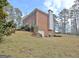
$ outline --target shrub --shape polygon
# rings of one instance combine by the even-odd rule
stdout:
[[[5,29],[4,34],[7,35],[7,36],[13,34],[11,33],[15,33],[15,23],[14,25],[13,21],[9,21],[11,22],[6,22],[6,24],[4,26]]]
[[[30,31],[30,26],[29,25],[25,25],[24,30],[26,31]]]
[[[3,36],[2,32],[1,34],[0,32],[0,42],[2,42]]]
[[[26,26],[22,26],[21,29],[22,30],[26,31],[30,31],[31,30],[29,25],[24,25]]]

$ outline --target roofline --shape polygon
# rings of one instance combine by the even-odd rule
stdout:
[[[36,7],[35,11],[38,11],[44,14],[49,15],[47,13],[37,8]]]
[[[34,12],[34,14],[37,10],[38,11],[46,15],[48,15],[48,14],[44,12],[37,8],[34,9],[34,10],[27,15],[23,17],[23,20],[28,17]]]

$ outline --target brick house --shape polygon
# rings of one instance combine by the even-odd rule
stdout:
[[[36,9],[33,10],[29,15],[25,16],[23,20],[23,24],[29,24],[30,25],[35,24],[38,28],[40,30],[44,31],[44,35],[47,36],[49,32],[49,15],[46,13],[36,8]]]

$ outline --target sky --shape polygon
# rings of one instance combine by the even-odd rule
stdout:
[[[29,13],[34,9],[37,8],[47,13],[50,8],[54,13],[54,14],[58,15],[58,14],[61,10],[65,8],[69,9],[74,3],[74,0],[8,0],[8,1],[14,8],[18,8],[22,11],[23,15],[25,15]]]

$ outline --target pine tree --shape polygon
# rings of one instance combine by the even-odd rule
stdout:
[[[5,28],[4,29],[5,19],[7,15],[3,10],[3,7],[7,5],[8,4],[7,0],[0,0],[0,42],[4,34]]]
[[[10,35],[15,32],[15,26],[16,26],[16,24],[14,24],[14,18],[16,17],[14,16],[14,10],[13,7],[7,2],[7,0],[0,0],[0,41],[2,41],[2,39],[4,35]],[[10,9],[7,8],[8,11],[5,11],[6,10],[6,6],[10,7]],[[10,14],[6,13],[10,11]],[[8,18],[8,16],[12,16]],[[11,21],[8,21],[8,20],[11,20]],[[19,12],[17,11],[17,13]],[[20,15],[19,13],[18,15]],[[13,17],[14,16],[14,17]],[[12,19],[12,20],[11,20]]]

